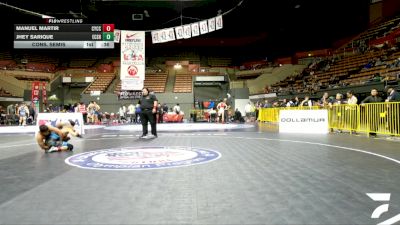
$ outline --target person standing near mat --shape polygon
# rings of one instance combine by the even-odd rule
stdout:
[[[142,136],[139,137],[142,138],[147,138],[148,130],[148,122],[150,122],[151,128],[152,137],[157,139],[156,123],[155,116],[157,111],[158,101],[155,95],[149,93],[149,89],[147,88],[143,88],[142,91],[142,96],[140,100],[141,114],[142,132]]]

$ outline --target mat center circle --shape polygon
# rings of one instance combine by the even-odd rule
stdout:
[[[217,151],[192,147],[184,147],[180,146],[168,147],[127,147],[110,149],[106,149],[81,153],[70,157],[65,160],[67,164],[81,168],[87,169],[108,170],[133,170],[154,169],[187,166],[209,162],[220,158],[221,154]]]

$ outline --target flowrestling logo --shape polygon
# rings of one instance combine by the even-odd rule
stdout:
[[[382,214],[389,211],[389,203],[391,195],[391,193],[366,193],[368,197],[377,202],[381,202],[384,203],[380,205],[376,208],[375,209],[371,215],[371,218],[376,219],[380,218]],[[382,222],[378,223],[378,225],[391,225],[400,222],[400,213]]]
[[[129,147],[92,151],[74,155],[66,159],[65,162],[69,165],[85,169],[108,170],[135,170],[158,169],[187,166],[205,163],[219,159],[222,155],[216,151],[192,147],[183,147],[179,146],[177,147]]]

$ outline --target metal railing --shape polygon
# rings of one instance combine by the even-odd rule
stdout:
[[[279,122],[279,114],[281,110],[311,110],[328,109],[328,117],[329,127],[331,130],[348,131],[352,133],[355,132],[364,132],[370,134],[379,134],[400,136],[400,102],[387,102],[383,103],[372,103],[357,105],[335,105],[324,107],[312,106],[314,107],[296,107],[274,108],[260,108],[258,120],[262,122]]]

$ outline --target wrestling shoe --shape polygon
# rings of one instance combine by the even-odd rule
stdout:
[[[59,151],[59,148],[54,146],[53,146],[47,150],[46,149],[46,153],[50,153]]]
[[[138,138],[143,139],[148,139],[149,136],[144,134],[143,134]]]
[[[73,151],[74,146],[73,145],[68,143],[67,146],[69,151]]]

